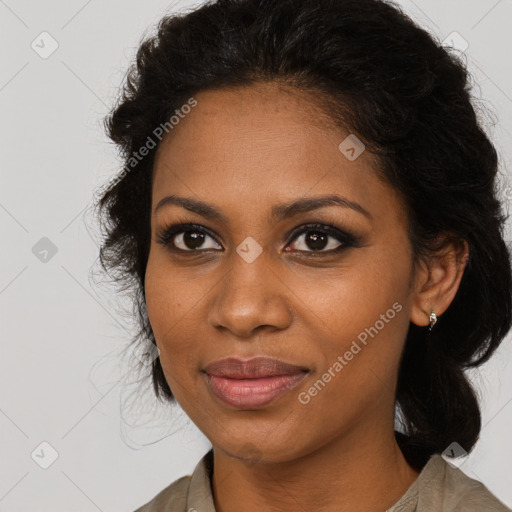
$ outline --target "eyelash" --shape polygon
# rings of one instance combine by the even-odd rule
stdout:
[[[360,247],[362,241],[359,236],[346,230],[341,230],[331,223],[324,224],[318,223],[306,224],[295,230],[293,232],[287,246],[297,238],[304,233],[313,232],[326,234],[342,244],[336,248],[326,251],[322,250],[296,251],[297,252],[313,256],[332,255],[346,249],[353,247]],[[173,243],[175,236],[182,233],[191,232],[198,232],[206,234],[214,240],[217,244],[221,245],[217,240],[205,227],[191,223],[178,223],[167,225],[156,234],[156,242],[163,245],[173,252],[181,254],[189,253],[193,254],[209,251],[221,252],[217,249],[193,249],[185,250],[175,247]]]

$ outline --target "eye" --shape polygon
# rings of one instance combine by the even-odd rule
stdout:
[[[353,234],[340,230],[333,225],[311,224],[302,227],[293,234],[292,240],[297,240],[302,242],[302,249],[295,247],[299,252],[314,253],[324,253],[331,254],[349,247],[353,247],[358,245],[358,237]],[[294,241],[294,246],[301,245]],[[290,252],[287,248],[286,252]]]
[[[290,242],[296,240],[301,241],[304,248],[294,249],[298,252],[316,254],[332,254],[350,247],[356,247],[360,245],[360,239],[357,235],[338,229],[334,225],[310,224],[301,227],[294,232],[285,251],[292,252],[289,248]],[[208,232],[203,226],[186,223],[170,225],[157,234],[156,241],[175,252],[200,252],[208,250],[222,250],[221,246],[216,241],[215,237]],[[294,245],[301,245],[294,241]]]
[[[166,227],[161,233],[157,235],[157,243],[167,246],[172,250],[186,252],[197,252],[199,250],[216,248],[211,246],[213,244],[205,244],[205,240],[209,239],[215,240],[212,236],[207,233],[204,228],[193,224],[177,224]]]

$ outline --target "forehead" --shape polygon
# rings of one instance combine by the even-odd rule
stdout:
[[[164,196],[173,193],[204,198],[218,197],[226,206],[244,203],[253,205],[328,193],[340,193],[367,204],[388,198],[397,199],[391,189],[377,177],[375,159],[365,150],[354,160],[349,160],[339,147],[352,133],[335,126],[323,109],[315,104],[312,94],[268,84],[252,87],[243,87],[200,92],[194,97],[198,104],[163,138],[154,161],[153,204],[157,203]]]
[[[165,137],[159,148],[157,157],[165,156],[167,160],[184,160],[194,164],[204,162],[205,156],[227,163],[234,163],[241,158],[245,160],[248,156],[259,161],[270,159],[274,165],[280,160],[315,158],[317,153],[312,150],[326,144],[335,144],[342,134],[330,128],[335,140],[327,141],[327,130],[333,123],[324,110],[314,104],[312,94],[277,85],[260,84],[249,87],[241,87],[200,92],[195,97],[197,104],[190,113],[182,117],[178,125]]]

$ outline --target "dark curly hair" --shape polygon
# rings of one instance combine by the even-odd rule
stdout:
[[[376,0],[216,0],[186,13],[163,16],[154,34],[143,39],[126,77],[116,105],[105,119],[105,129],[124,159],[124,171],[103,191],[96,205],[104,238],[100,250],[100,264],[124,290],[131,290],[139,329],[131,343],[147,340],[156,345],[145,305],[144,281],[151,235],[150,220],[153,165],[158,143],[136,162],[132,158],[153,133],[197,92],[273,81],[312,95],[334,124],[357,135],[378,160],[378,173],[401,193],[407,205],[410,237],[416,262],[442,247],[448,238],[468,243],[469,257],[458,293],[432,332],[410,323],[399,371],[396,396],[402,426],[411,448],[439,454],[455,441],[469,452],[477,441],[482,424],[477,397],[464,371],[488,360],[511,328],[512,292],[511,257],[502,235],[506,217],[498,198],[498,154],[477,119],[467,66],[455,51],[448,50],[430,34],[416,25],[395,3]],[[152,380],[156,397],[172,403],[174,399],[158,358],[152,363]]]

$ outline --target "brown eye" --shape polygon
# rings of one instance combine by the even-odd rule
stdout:
[[[303,242],[303,247],[306,247],[306,249],[297,249],[300,250],[305,250],[320,251],[326,249],[331,249],[336,248],[335,242],[333,247],[333,242],[329,243],[329,239],[334,237],[323,232],[319,231],[307,231],[300,236],[299,239],[302,238]],[[338,248],[342,244],[338,241]],[[296,245],[297,241],[293,244]]]
[[[187,252],[197,252],[201,250],[213,249],[220,248],[213,237],[204,230],[197,226],[188,224],[188,225],[181,224],[168,227],[162,233],[157,236],[157,242],[169,247],[172,250]],[[212,240],[216,246],[207,240]]]
[[[180,249],[185,250],[189,249],[192,250],[210,248],[205,245],[205,239],[210,238],[208,235],[199,231],[186,231],[182,234],[178,233],[174,238],[174,242],[176,246]]]
[[[311,255],[332,254],[347,248],[360,246],[360,239],[355,235],[337,228],[332,225],[314,224],[303,226],[295,233],[291,240],[299,240],[299,242],[294,242],[292,250],[286,248],[286,252],[310,253]],[[178,253],[190,253],[223,249],[215,238],[202,226],[191,224],[176,224],[163,229],[157,236],[157,242]],[[295,247],[298,243],[299,248]]]
[[[300,252],[323,253],[332,253],[345,248],[356,246],[358,242],[357,238],[353,235],[339,230],[333,226],[316,224],[303,227],[299,232],[294,235],[292,239],[302,241],[297,248],[298,241],[293,243],[294,249]]]

